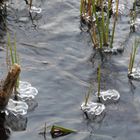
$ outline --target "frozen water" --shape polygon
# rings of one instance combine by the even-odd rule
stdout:
[[[34,87],[32,87],[30,83],[21,81],[19,83],[19,88],[16,90],[19,92],[18,97],[19,97],[23,100],[25,100],[23,101],[30,99],[28,100],[33,99],[34,99],[37,94],[38,94],[38,90]]]
[[[118,101],[120,97],[120,96],[119,92],[113,89],[110,89],[106,91],[101,91],[100,94],[100,96],[99,96],[102,102],[103,101]],[[96,91],[95,95],[98,96],[98,94]]]
[[[19,115],[23,115],[27,114],[28,106],[25,102],[21,101],[16,101],[12,99],[9,99],[8,105],[7,105],[6,109],[12,113],[16,116]]]
[[[31,87],[31,84],[28,82],[23,81],[19,81],[19,89],[24,90],[26,88]]]
[[[132,71],[132,73],[128,73],[128,76],[133,79],[138,80],[140,80],[140,68],[138,66],[137,68],[133,68]]]
[[[42,12],[42,9],[40,8],[34,7],[36,6],[31,6],[30,11],[32,13],[37,13],[38,14]]]
[[[123,52],[124,48],[123,46],[119,46],[119,47],[108,48],[110,47],[103,48],[104,53],[108,53],[117,54],[120,52],[120,53]]]
[[[93,119],[97,116],[101,115],[102,113],[105,109],[105,105],[104,105],[100,103],[88,102],[86,106],[85,103],[86,102],[82,103],[81,107],[82,111],[86,114],[89,119]]]

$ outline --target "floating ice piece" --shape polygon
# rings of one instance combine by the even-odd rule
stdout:
[[[136,68],[132,68],[132,73],[128,73],[128,77],[135,80],[140,80],[140,68],[138,67]]]
[[[18,97],[19,97],[23,100],[25,101],[26,100],[34,99],[37,94],[38,94],[38,90],[34,87],[32,87],[30,83],[21,81],[19,83],[19,88],[16,90],[19,92]]]
[[[31,6],[30,11],[32,13],[37,13],[38,14],[42,12],[42,9],[40,8],[34,7],[36,6]]]
[[[7,105],[6,109],[12,113],[16,116],[19,115],[23,115],[27,114],[28,106],[25,102],[21,101],[16,101],[12,99],[9,99],[8,105]]]
[[[31,87],[31,84],[28,82],[23,81],[19,81],[19,89],[24,90],[26,88]]]
[[[81,107],[82,111],[86,114],[87,118],[91,119],[91,120],[96,118],[94,117],[101,115],[105,109],[105,105],[104,105],[100,103],[88,102],[86,106],[85,103],[86,102],[82,103]]]
[[[106,102],[115,102],[119,100],[120,99],[120,95],[119,92],[113,89],[110,89],[106,91],[101,91],[100,94],[99,99],[100,97],[101,102],[105,103]],[[95,95],[98,96],[98,94],[96,91]]]
[[[110,47],[103,48],[103,52],[106,53],[116,54],[121,53],[124,51],[124,47],[120,46],[122,47],[118,47],[108,48]]]

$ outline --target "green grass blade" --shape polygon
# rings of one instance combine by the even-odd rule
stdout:
[[[17,63],[18,63],[17,57],[17,53],[16,40],[16,34],[14,37],[14,62]]]
[[[138,47],[138,42],[136,38],[135,40],[133,52],[131,65],[131,73],[133,68],[134,65],[136,54]]]
[[[83,10],[83,4],[84,0],[81,0],[80,5],[80,16],[82,16]]]
[[[11,44],[10,34],[8,33],[7,32],[8,40],[8,44],[7,44],[10,51],[11,61],[12,65],[13,64],[15,63],[14,58],[13,52]]]
[[[85,105],[86,107],[89,100],[90,95],[92,92],[92,86],[91,84],[86,95],[85,96]]]

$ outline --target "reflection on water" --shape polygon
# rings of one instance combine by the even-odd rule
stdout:
[[[3,140],[7,140],[9,138],[11,131],[5,124],[6,120],[5,117],[6,116],[5,113],[0,113],[0,139]]]
[[[5,123],[11,130],[16,131],[22,131],[26,130],[27,124],[27,120],[28,122],[27,117],[21,115],[15,116],[14,114],[10,113],[9,114],[5,116],[6,122]]]

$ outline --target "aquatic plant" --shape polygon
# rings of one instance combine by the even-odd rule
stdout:
[[[90,85],[90,86],[87,93],[85,95],[85,105],[86,107],[89,100],[90,95],[92,91],[92,85]]]
[[[131,9],[130,10],[130,30],[131,32],[135,32],[135,28],[136,16],[137,16],[136,13],[136,0],[134,0],[133,4],[133,8]]]
[[[128,73],[131,74],[132,72],[132,70],[134,66],[135,59],[138,47],[139,47],[139,43],[138,39],[135,39],[134,43],[132,47],[132,49],[130,55],[129,64],[128,69]]]
[[[10,60],[10,65],[14,65],[12,64],[17,63],[18,65],[19,61],[17,53],[16,40],[16,35],[14,38],[14,47],[12,47],[10,35],[11,34],[7,33],[7,39],[8,37],[7,42],[7,55],[8,55],[8,49],[10,52],[10,58],[11,62]],[[8,56],[7,56],[7,57],[8,57]]]
[[[7,59],[7,67],[9,67],[9,69],[12,65],[16,64],[19,64],[19,58],[17,52],[16,40],[16,36],[14,36],[14,45],[12,48],[11,38],[9,33],[7,33],[7,55],[6,53],[7,57],[6,55]],[[15,95],[15,99],[17,99],[17,89],[19,86],[19,76],[18,76],[16,84],[14,89],[15,91],[14,90]],[[10,52],[10,57],[9,54],[9,50]]]
[[[80,12],[81,20],[84,23],[89,26],[88,27],[90,32],[91,38],[95,48],[99,48],[102,49],[104,45],[105,46],[109,46],[111,49],[113,46],[114,37],[116,25],[118,14],[118,10],[119,0],[116,0],[116,9],[115,14],[112,31],[111,35],[111,39],[110,37],[109,30],[110,20],[112,12],[112,0],[108,0],[108,2],[105,0],[81,0]]]
[[[118,16],[118,12],[119,0],[116,0],[116,9],[115,16],[114,20],[112,33],[110,43],[110,48],[114,47],[113,46],[114,37],[116,24]]]
[[[97,97],[98,95],[98,101],[100,101],[100,93],[101,81],[101,70],[100,65],[98,65],[97,72],[97,77],[98,85],[98,89],[97,94],[98,92]]]

